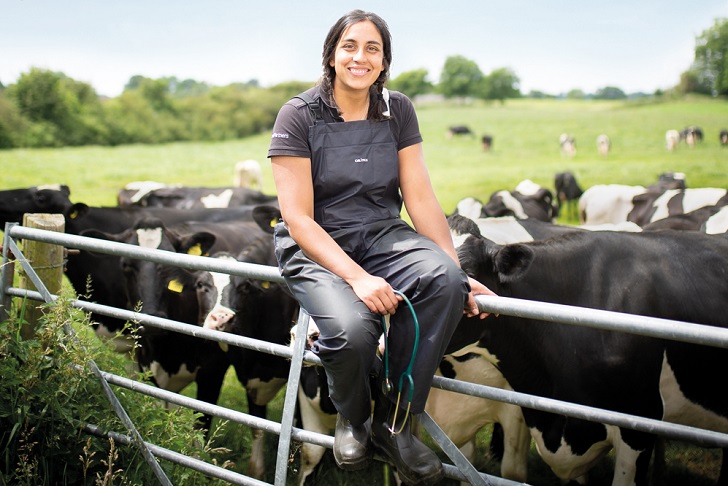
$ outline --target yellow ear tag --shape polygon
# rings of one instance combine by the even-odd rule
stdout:
[[[76,219],[78,216],[78,211],[73,211],[73,212],[69,214],[70,219]]]
[[[271,219],[270,226],[272,227],[276,227],[274,226],[278,223],[278,219],[276,218],[272,220]]]
[[[181,293],[183,289],[183,285],[180,281],[176,280],[171,280],[168,285],[168,289],[173,292],[177,293]]]
[[[202,255],[201,246],[199,243],[188,249],[188,253],[189,255],[200,256]]]
[[[261,283],[261,287],[264,289],[269,289],[270,287],[270,282],[268,281],[262,281]]]
[[[225,352],[227,352],[229,348],[229,345],[226,343],[218,342],[218,344],[221,350]]]

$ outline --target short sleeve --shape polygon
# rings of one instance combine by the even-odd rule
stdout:
[[[311,152],[308,140],[309,125],[311,124],[308,108],[302,100],[294,99],[283,105],[279,111],[272,132],[271,140],[268,152],[268,157],[277,156],[293,156],[298,157],[311,158]]]
[[[396,137],[398,144],[398,151],[423,141],[419,128],[419,124],[413,104],[407,96],[399,92],[389,91],[393,106],[394,122],[398,133]]]

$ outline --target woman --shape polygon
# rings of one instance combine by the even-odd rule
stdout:
[[[411,434],[409,415],[423,412],[433,376],[450,337],[462,315],[487,317],[479,311],[473,295],[493,293],[460,270],[444,214],[434,194],[424,161],[418,124],[412,103],[405,95],[384,89],[391,62],[391,37],[386,23],[376,14],[355,10],[341,17],[330,30],[323,45],[323,75],[318,85],[286,103],[280,110],[273,131],[269,153],[283,220],[275,229],[276,255],[287,285],[321,330],[315,350],[327,374],[331,398],[338,412],[334,446],[334,457],[339,466],[351,471],[365,467],[372,455],[372,443],[393,462],[404,481],[409,484],[433,484],[442,478],[443,467],[435,453]],[[378,371],[376,352],[382,330],[382,316],[389,316],[388,349],[388,372],[376,376],[372,386],[369,377]],[[399,218],[403,201],[415,229]],[[400,305],[404,295],[412,305],[419,326],[408,306]],[[411,367],[412,382],[399,379]],[[414,348],[418,326],[420,344]],[[410,366],[410,358],[416,350],[416,361]],[[370,400],[375,402],[373,419]]]

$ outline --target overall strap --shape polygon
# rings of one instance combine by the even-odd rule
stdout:
[[[320,105],[318,101],[313,99],[311,96],[304,92],[294,97],[300,99],[305,102],[308,106],[314,120],[315,124],[325,124],[322,114]]]

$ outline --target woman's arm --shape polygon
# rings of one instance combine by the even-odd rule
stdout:
[[[284,156],[271,157],[274,181],[282,216],[291,236],[308,257],[342,278],[351,285],[354,291],[371,311],[383,314],[393,314],[400,299],[384,279],[370,275],[361,266],[354,262],[313,218],[313,185],[311,177],[311,161],[307,158]]]
[[[443,211],[435,195],[424,160],[421,142],[399,150],[400,186],[405,206],[414,226],[416,231],[432,240],[459,264],[459,260],[453,244],[449,228]],[[482,320],[489,314],[480,312],[474,298],[477,294],[496,295],[480,282],[469,277],[469,282],[472,290],[469,294],[465,313],[469,318],[479,314]]]

